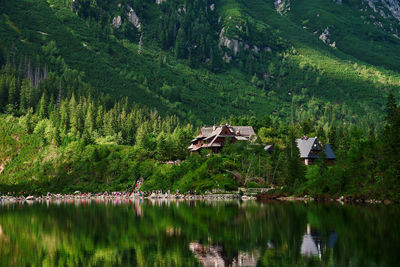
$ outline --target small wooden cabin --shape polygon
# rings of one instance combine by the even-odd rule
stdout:
[[[297,145],[299,149],[300,153],[300,157],[302,161],[305,165],[312,165],[314,161],[320,157],[322,151],[323,152],[325,153],[327,163],[330,165],[334,164],[334,162],[336,159],[335,155],[332,149],[329,144],[324,144],[326,145],[322,146],[317,137],[311,138],[310,138],[306,136],[301,137],[303,138],[296,139]]]

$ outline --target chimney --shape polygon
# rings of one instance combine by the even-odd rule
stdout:
[[[217,130],[216,129],[216,125],[213,125],[213,131]]]

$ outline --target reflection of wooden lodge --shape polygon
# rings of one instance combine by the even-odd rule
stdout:
[[[203,266],[215,267],[236,266],[257,266],[257,262],[260,256],[259,251],[250,252],[239,251],[236,256],[232,258],[228,257],[225,249],[221,246],[205,246],[197,242],[192,242],[188,245],[190,249]]]
[[[323,252],[325,252],[326,254],[327,248],[333,249],[337,241],[338,237],[338,236],[335,232],[331,232],[328,237],[328,239],[323,242],[320,236],[317,232],[313,231],[312,230],[309,224],[307,224],[307,228],[306,232],[303,236],[302,245],[301,243],[300,252],[301,254],[306,257],[317,257],[321,259],[322,257]]]
[[[334,153],[332,149],[329,144],[324,144],[326,145],[322,146],[317,137],[313,138],[310,138],[306,136],[301,137],[303,138],[297,139],[296,138],[297,145],[299,149],[302,162],[306,165],[312,165],[314,161],[320,157],[322,152],[326,153],[325,154],[327,163],[331,165],[333,164],[336,158]]]
[[[219,126],[207,127],[201,128],[199,135],[194,139],[193,139],[191,144],[188,148],[191,152],[196,153],[200,152],[201,149],[206,149],[212,152],[220,152],[225,145],[234,143],[238,141],[249,141],[256,134],[251,126],[231,126],[228,124]]]
[[[307,231],[305,235],[304,233],[303,239],[300,250],[302,255],[306,256],[307,257],[317,257],[321,258],[321,243],[319,237],[316,235],[312,235],[310,225],[307,225]]]

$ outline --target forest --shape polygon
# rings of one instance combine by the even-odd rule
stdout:
[[[215,189],[230,191],[243,187],[283,187],[284,194],[309,195],[317,197],[346,195],[358,198],[400,199],[399,96],[400,82],[398,48],[400,41],[394,37],[389,19],[381,18],[381,30],[370,20],[372,11],[349,1],[339,5],[334,2],[296,0],[291,11],[276,10],[272,1],[257,0],[247,1],[223,0],[219,1],[87,0],[0,1],[0,192],[41,194],[56,192],[130,190],[138,179],[144,179],[143,190],[196,190],[200,192]],[[253,126],[258,136],[256,143],[229,145],[219,154],[195,156],[188,153],[187,146],[203,125],[225,124]],[[328,166],[322,160],[311,166],[304,166],[299,159],[295,139],[303,135],[317,136],[322,143],[331,145],[337,157],[336,165]],[[263,150],[263,144],[274,144],[275,149],[272,155]],[[323,32],[336,44],[319,39]]]
[[[400,108],[392,94],[388,95],[384,125],[382,129],[367,129],[333,121],[327,129],[308,118],[302,121],[287,122],[276,116],[264,116],[261,120],[254,116],[242,116],[221,118],[219,123],[253,126],[258,136],[256,143],[242,143],[226,146],[220,154],[189,155],[187,148],[193,136],[197,134],[199,125],[193,125],[175,116],[162,116],[157,111],[130,102],[127,98],[117,99],[91,89],[89,85],[81,81],[49,72],[45,66],[35,65],[24,59],[19,65],[6,64],[2,67],[0,76],[1,130],[0,142],[1,192],[20,192],[38,194],[49,192],[71,193],[77,190],[91,192],[118,190],[132,190],[137,179],[144,178],[143,190],[179,190],[183,192],[194,190],[201,192],[214,189],[232,191],[242,187],[258,187],[283,186],[285,194],[308,195],[317,197],[346,195],[358,198],[371,198],[399,200],[400,184],[400,140],[397,134],[400,130]],[[295,139],[303,135],[318,136],[322,143],[329,143],[334,149],[337,159],[333,166],[328,166],[322,159],[310,166],[305,166],[301,163]],[[275,150],[271,155],[265,151],[262,144],[275,144]],[[178,159],[180,164],[165,164]]]

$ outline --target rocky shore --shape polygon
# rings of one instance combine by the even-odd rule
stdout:
[[[208,192],[204,194],[186,193],[187,194],[175,193],[163,193],[160,191],[150,193],[144,192],[137,192],[133,193],[129,192],[95,193],[82,193],[77,191],[73,194],[54,194],[48,193],[47,195],[39,196],[28,195],[30,196],[19,195],[15,196],[10,194],[0,196],[0,203],[6,203],[27,202],[29,203],[56,200],[96,200],[100,201],[115,200],[128,200],[143,199],[166,200],[241,200],[254,200],[257,198],[252,195],[242,195],[238,193],[214,193]]]
[[[257,198],[259,200],[266,200],[289,201],[299,201],[306,202],[310,201],[323,202],[337,202],[343,204],[347,203],[372,204],[393,204],[393,201],[388,200],[370,199],[360,197],[344,196],[336,197],[325,195],[320,196],[316,197],[306,196],[308,195],[302,196],[288,196],[283,193],[279,192],[274,192],[272,193],[263,193],[258,195]]]
[[[329,196],[312,197],[310,196],[288,196],[278,192],[257,194],[251,193],[244,193],[240,191],[236,192],[206,192],[202,194],[198,194],[194,192],[181,193],[177,192],[173,193],[169,192],[163,193],[162,191],[144,192],[126,192],[82,193],[77,191],[72,194],[54,194],[48,193],[47,195],[37,196],[20,194],[16,195],[10,194],[0,196],[0,204],[13,203],[20,203],[25,202],[29,203],[49,201],[61,201],[72,202],[75,200],[86,200],[103,201],[116,200],[116,201],[149,199],[150,200],[179,200],[183,201],[198,200],[254,200],[262,200],[266,201],[270,200],[283,201],[296,201],[307,202],[311,201],[324,202],[337,202],[343,204],[347,203],[386,204],[392,204],[393,202],[388,200],[366,199],[358,198],[347,196],[343,196],[336,198]]]

